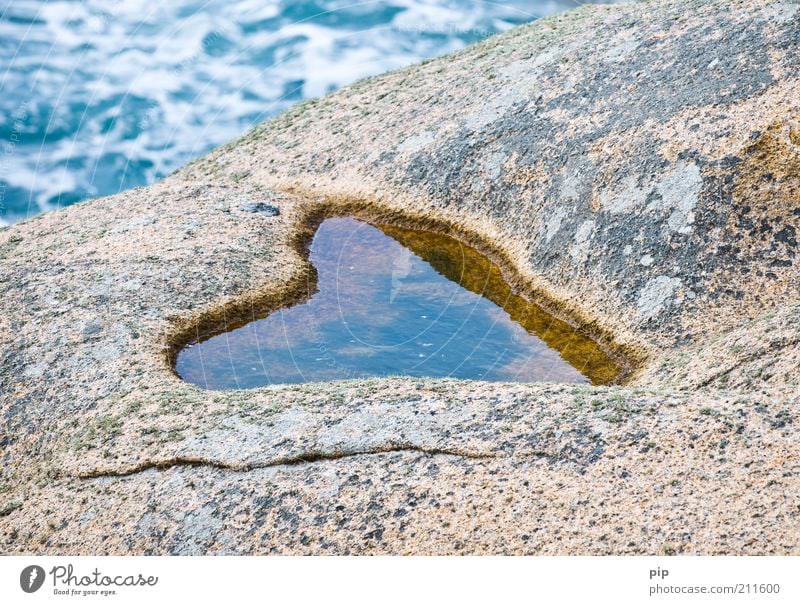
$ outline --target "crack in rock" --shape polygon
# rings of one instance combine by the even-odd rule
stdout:
[[[192,467],[204,466],[237,472],[247,472],[255,470],[284,466],[292,466],[323,461],[338,460],[357,456],[378,455],[399,452],[419,453],[432,456],[437,455],[447,455],[470,459],[496,459],[498,455],[487,453],[472,453],[459,450],[416,447],[418,446],[392,446],[384,448],[364,451],[340,452],[312,452],[305,454],[282,457],[262,463],[250,463],[238,464],[198,457],[179,456],[160,461],[146,461],[139,464],[120,469],[107,468],[93,470],[72,475],[80,479],[91,479],[105,477],[124,477],[133,475],[153,469],[164,470],[177,466]]]

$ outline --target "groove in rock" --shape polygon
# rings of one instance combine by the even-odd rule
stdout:
[[[255,470],[284,466],[292,466],[323,461],[339,460],[356,456],[379,455],[398,452],[418,453],[431,456],[438,455],[444,455],[477,460],[497,458],[496,454],[467,452],[460,450],[455,450],[409,446],[394,446],[379,449],[349,452],[313,452],[301,455],[284,457],[263,463],[253,463],[237,464],[197,457],[176,457],[160,461],[148,461],[122,469],[101,469],[73,475],[80,479],[90,479],[106,477],[126,477],[153,469],[164,470],[175,467],[194,467],[203,466],[237,472],[247,472]]]

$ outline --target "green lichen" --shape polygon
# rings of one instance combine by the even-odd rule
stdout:
[[[17,245],[23,241],[23,237],[18,235],[12,235],[4,244],[0,245],[0,260],[4,260],[8,255]]]
[[[22,507],[22,503],[18,500],[10,500],[0,505],[0,517],[6,516],[10,514],[14,511]]]
[[[100,415],[91,420],[87,425],[75,433],[71,441],[71,449],[76,452],[95,447],[114,438],[121,433],[123,422],[120,417],[112,415]]]

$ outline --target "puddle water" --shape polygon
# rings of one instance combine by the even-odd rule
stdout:
[[[398,375],[527,382],[538,381],[605,384],[613,380],[621,370],[592,340],[511,291],[497,266],[479,252],[447,236],[382,225],[375,226],[352,218],[330,218],[322,222],[311,243],[310,258],[318,273],[318,290],[307,300],[181,350],[175,369],[186,381],[210,389],[252,388],[275,383],[294,383],[376,376]]]

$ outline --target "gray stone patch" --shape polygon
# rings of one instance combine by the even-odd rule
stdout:
[[[122,352],[119,347],[114,344],[109,344],[105,345],[99,346],[91,350],[91,354],[92,358],[101,363],[108,363],[117,359],[120,357]]]
[[[560,229],[563,221],[568,214],[566,209],[559,207],[548,217],[544,224],[544,240],[549,243],[550,241]]]
[[[569,201],[579,199],[580,192],[578,188],[579,184],[573,175],[563,177],[559,190],[559,195],[562,200]]]
[[[552,62],[563,53],[563,49],[555,48],[537,56],[534,60],[519,60],[502,67],[498,71],[505,81],[507,85],[497,91],[494,97],[487,100],[479,106],[478,110],[467,115],[465,119],[465,126],[472,131],[478,131],[500,118],[512,107],[517,103],[526,102],[535,96],[534,91],[542,76],[542,68]]]
[[[570,247],[570,254],[576,264],[582,263],[588,258],[590,241],[592,237],[595,226],[594,220],[586,220],[577,229],[574,242]]]
[[[320,429],[318,417],[306,411],[293,409],[277,414],[270,419],[269,426],[249,422],[237,415],[225,418],[219,427],[209,431],[201,436],[194,436],[184,439],[179,445],[180,455],[188,457],[200,457],[224,461],[229,464],[255,463],[260,461],[259,455],[276,443],[283,442],[289,447],[293,444],[301,444],[307,436],[317,434]],[[285,451],[289,456],[297,451]]]
[[[24,376],[31,378],[39,378],[44,375],[51,365],[46,362],[39,362],[39,363],[26,367],[24,371]]]
[[[763,13],[768,20],[772,20],[782,24],[791,21],[800,11],[800,3],[790,0],[770,5],[764,8]]]
[[[529,95],[510,89],[507,91],[499,94],[479,107],[480,109],[467,115],[465,121],[465,126],[472,131],[478,131],[500,118],[516,103],[527,99]]]
[[[434,134],[428,130],[423,131],[411,136],[404,140],[397,148],[398,151],[404,153],[417,153],[434,142],[435,138]]]
[[[195,218],[191,218],[184,222],[182,226],[186,234],[192,234],[202,226],[201,222]]]
[[[140,290],[142,286],[141,281],[134,279],[130,279],[121,283],[120,284],[120,288],[127,291],[131,292],[135,292]]]
[[[610,62],[622,62],[628,59],[636,50],[639,46],[638,42],[628,36],[620,36],[620,40],[610,48],[606,55],[606,60]]]
[[[503,165],[507,159],[508,156],[503,152],[499,151],[495,151],[488,155],[483,162],[485,176],[491,180],[495,180],[499,179],[503,171]]]
[[[216,506],[212,504],[206,504],[205,506],[185,514],[183,518],[179,532],[181,539],[177,544],[181,544],[174,550],[173,554],[180,555],[199,555],[204,553],[208,545],[213,542],[223,525],[222,521],[216,514]]]
[[[565,49],[557,46],[554,46],[538,54],[531,60],[530,58],[517,60],[510,63],[496,70],[504,77],[515,82],[528,78],[532,75],[540,72],[540,68],[552,64],[563,55]]]
[[[142,216],[144,217],[139,217],[125,223],[113,227],[107,232],[112,235],[117,235],[140,229],[155,224],[157,220],[155,216]]]
[[[244,204],[240,207],[242,211],[251,213],[260,214],[267,217],[272,217],[280,215],[280,210],[275,206],[262,202],[252,202]]]
[[[561,200],[567,202],[578,200],[589,192],[591,188],[591,184],[593,172],[593,164],[585,158],[570,158],[565,166],[559,173],[559,177],[558,194]]]
[[[85,336],[90,336],[98,333],[102,331],[102,324],[96,321],[91,321],[86,324],[81,333]]]
[[[649,194],[648,190],[639,187],[637,177],[633,175],[624,178],[621,183],[622,187],[616,191],[603,190],[600,194],[600,204],[602,209],[612,214],[617,214],[629,212],[644,205]]]
[[[671,211],[667,223],[671,231],[686,234],[691,233],[694,220],[694,210],[698,202],[703,183],[702,177],[698,166],[692,163],[680,162],[661,179],[656,185],[656,192],[660,195],[660,199],[650,204],[651,209]]]
[[[637,304],[637,309],[642,316],[649,318],[656,316],[666,307],[671,303],[670,299],[674,296],[676,289],[682,285],[681,279],[662,275],[653,278],[647,282],[640,292]]]

